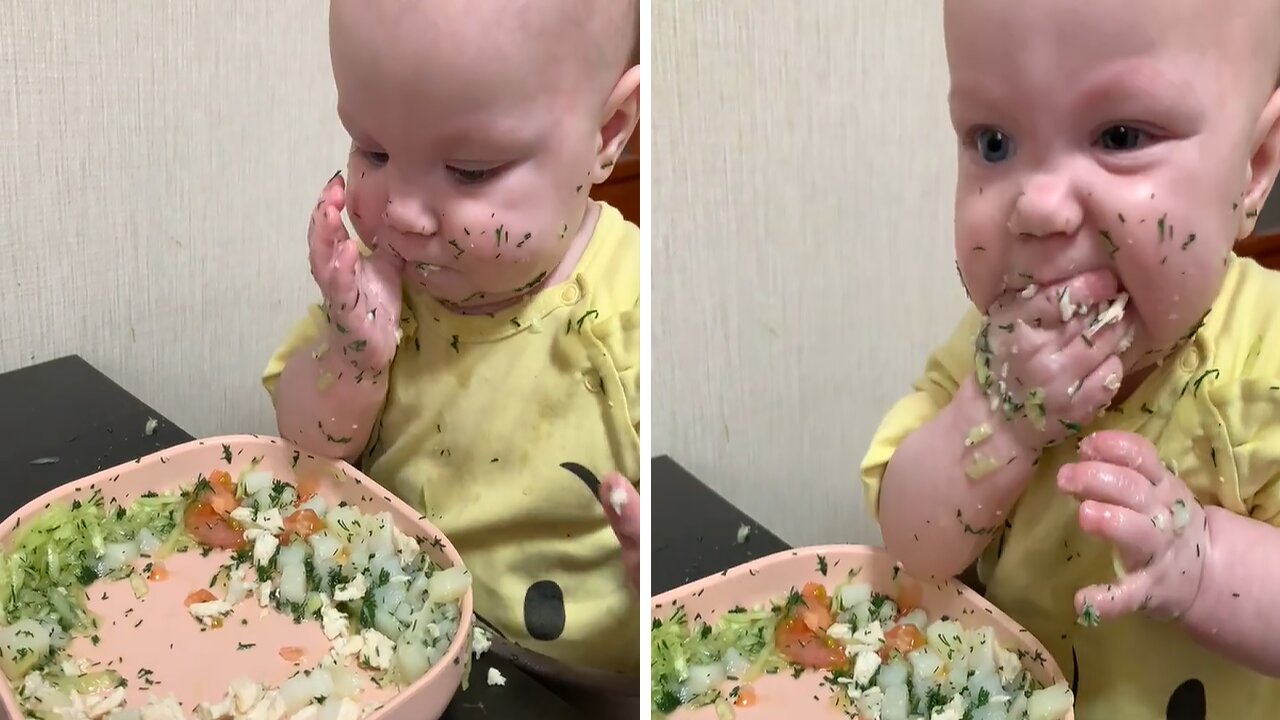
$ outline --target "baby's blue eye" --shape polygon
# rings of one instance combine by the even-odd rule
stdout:
[[[976,132],[974,136],[974,142],[979,153],[985,162],[994,164],[1002,162],[1012,156],[1014,148],[1013,139],[997,129],[987,128]]]
[[[492,171],[491,169],[472,169],[466,168],[450,167],[449,169],[459,181],[465,184],[473,184],[482,182],[489,178]]]
[[[1098,142],[1105,150],[1122,152],[1138,149],[1143,143],[1146,134],[1141,130],[1130,126],[1120,125],[1115,125],[1105,129],[1099,136]]]

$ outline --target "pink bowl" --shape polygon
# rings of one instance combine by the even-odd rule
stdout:
[[[99,619],[98,645],[85,638],[74,639],[70,654],[115,669],[129,681],[127,705],[139,708],[151,693],[174,695],[189,714],[198,703],[220,701],[232,680],[242,677],[275,687],[303,668],[314,666],[330,647],[316,620],[299,624],[273,610],[261,618],[259,607],[249,599],[241,603],[218,630],[202,630],[183,604],[187,594],[204,586],[230,555],[224,550],[205,556],[190,550],[164,560],[168,578],[149,583],[149,593],[137,600],[127,581],[100,581],[90,586],[88,607]],[[312,457],[279,438],[243,435],[208,438],[176,446],[62,486],[29,503],[0,524],[0,543],[7,545],[18,525],[53,503],[69,502],[97,492],[124,505],[146,492],[163,492],[193,485],[198,475],[221,469],[236,477],[252,463],[285,481],[304,475],[322,478],[318,492],[333,504],[342,500],[371,514],[389,512],[399,530],[409,535],[440,539],[425,548],[429,556],[443,567],[462,566],[461,557],[437,529],[406,504],[348,464]],[[442,715],[468,669],[474,597],[469,589],[460,601],[461,625],[445,656],[416,682],[400,690],[380,689],[368,682],[360,704],[382,704],[381,708],[365,717],[371,720],[434,720]],[[5,717],[20,718],[19,703],[7,681],[0,681],[0,709]],[[281,647],[299,647],[305,652],[299,666],[280,657]]]
[[[920,583],[895,570],[895,561],[881,548],[856,545],[832,545],[783,551],[685,585],[652,599],[652,618],[665,621],[682,604],[691,620],[713,621],[719,614],[736,606],[750,607],[780,599],[811,581],[825,584],[829,590],[847,577],[849,571],[858,570],[857,579],[868,583],[877,592],[893,595],[902,582],[915,582],[924,590],[921,604],[932,621],[945,614],[970,629],[990,625],[1004,647],[1025,652],[1025,666],[1037,680],[1048,686],[1065,680],[1056,662],[1033,636],[975,592],[958,582]],[[822,672],[809,672],[796,679],[789,673],[766,675],[752,683],[757,699],[752,706],[734,709],[739,720],[788,717],[848,719],[847,713],[834,705],[831,689],[822,683]],[[669,716],[672,720],[701,718],[715,720],[715,709],[709,706],[696,709],[682,708]],[[1074,720],[1074,714],[1069,712],[1064,720]]]

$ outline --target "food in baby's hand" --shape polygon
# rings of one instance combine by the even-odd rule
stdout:
[[[87,589],[101,579],[128,581],[137,598],[145,597],[150,582],[172,582],[162,564],[168,556],[189,551],[225,552],[229,557],[205,586],[192,589],[180,610],[213,632],[243,603],[285,614],[297,622],[318,621],[331,645],[329,653],[309,658],[301,646],[241,646],[240,650],[273,653],[299,671],[275,689],[245,678],[237,681],[224,697],[211,697],[193,710],[201,719],[290,717],[307,709],[316,718],[360,717],[369,711],[359,700],[366,681],[398,688],[412,683],[445,656],[461,625],[460,601],[471,583],[465,568],[440,568],[423,549],[432,540],[408,537],[395,526],[389,512],[372,515],[345,503],[332,504],[318,493],[315,478],[293,485],[252,467],[237,481],[219,469],[178,493],[148,493],[124,506],[96,491],[88,499],[52,506],[21,524],[0,560],[0,667],[15,690],[28,717],[50,720],[65,717],[123,720],[164,716],[173,700],[155,686],[145,707],[125,708],[126,679],[109,667],[94,667],[69,653],[72,637],[96,637],[101,620],[86,607]]]
[[[830,592],[820,583],[808,583],[767,607],[733,608],[709,624],[700,618],[690,619],[682,606],[653,623],[651,647],[653,689],[651,708],[658,716],[685,707],[714,707],[720,719],[734,716],[734,708],[756,704],[761,698],[753,683],[766,674],[820,670],[838,708],[850,717],[865,720],[1061,720],[1073,706],[1073,695],[1064,682],[1044,688],[1022,664],[1044,660],[1006,649],[990,627],[966,628],[952,618],[931,619],[920,603],[919,587],[905,581],[897,599],[875,591],[853,573]]]

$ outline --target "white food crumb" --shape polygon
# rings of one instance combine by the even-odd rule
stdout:
[[[853,676],[853,680],[858,687],[866,687],[881,665],[881,659],[878,652],[870,650],[862,650],[857,654],[854,665]]]
[[[1134,339],[1134,332],[1131,326],[1126,332],[1119,342],[1117,349],[1117,354],[1121,354],[1128,350],[1132,346]]]
[[[1154,526],[1159,530],[1164,530],[1167,525],[1167,520],[1164,511],[1160,511],[1151,517]]]
[[[494,667],[490,667],[487,676],[487,682],[489,686],[504,686],[506,682],[506,679],[498,669]]]
[[[1069,322],[1075,312],[1075,309],[1070,300],[1070,292],[1068,288],[1064,288],[1060,295],[1058,304],[1061,320],[1064,323]]]
[[[331,641],[347,635],[349,631],[349,620],[346,615],[331,605],[326,603],[321,609],[321,616],[322,628],[325,635]]]
[[[883,647],[885,639],[882,627],[878,622],[871,622],[854,633],[846,646],[846,653],[851,657],[865,650],[877,652]]]
[[[180,704],[174,696],[170,695],[162,699],[152,698],[141,710],[142,720],[186,720]]]
[[[609,493],[609,502],[616,515],[621,515],[627,502],[627,495],[624,489],[620,487],[616,487]]]
[[[473,627],[472,636],[472,652],[474,657],[478,659],[482,655],[490,649],[492,642],[486,630],[478,625]]]
[[[274,535],[281,534],[284,530],[284,521],[278,508],[271,507],[256,515],[255,522],[259,528]]]
[[[360,653],[360,659],[370,667],[380,670],[385,670],[389,668],[395,648],[395,643],[384,635],[373,629],[365,629],[361,634],[364,645]]]
[[[853,632],[849,623],[833,623],[826,631],[827,636],[835,640],[848,641],[853,637]]]
[[[321,708],[313,703],[302,708],[289,717],[289,720],[318,720]]]
[[[357,635],[339,637],[333,640],[330,656],[339,663],[344,662],[347,657],[353,656],[359,654],[364,648],[364,642],[361,636]]]
[[[1033,283],[1025,287],[1020,294],[1021,297],[1025,299],[1032,297],[1037,291],[1037,286]]]
[[[1111,302],[1104,305],[1097,318],[1084,330],[1084,337],[1089,340],[1098,332],[1108,325],[1117,322],[1123,318],[1128,295],[1122,292]]]
[[[279,545],[279,540],[272,534],[264,529],[253,528],[245,531],[245,539],[254,543],[253,555],[254,563],[261,568],[269,564]]]
[[[348,698],[344,698],[339,701],[339,708],[336,714],[335,720],[358,720],[362,715],[359,705]]]
[[[206,626],[212,626],[215,620],[223,618],[232,611],[232,607],[224,600],[219,599],[210,601],[192,604],[188,609],[193,618],[194,618]]]
[[[744,543],[747,539],[751,531],[750,526],[744,524],[739,527],[736,535],[736,539],[738,544]]]
[[[848,692],[858,712],[858,716],[874,720],[881,718],[881,712],[884,696],[883,689],[877,686],[870,687],[865,690],[859,690],[851,685],[847,685]]]
[[[1184,500],[1179,499],[1174,502],[1172,506],[1172,522],[1174,533],[1181,533],[1190,522],[1190,510],[1187,504]]]
[[[998,642],[994,644],[997,658],[999,675],[1002,685],[1007,686],[1012,684],[1022,670],[1021,661],[1016,653],[1007,649]]]
[[[272,589],[272,580],[266,580],[257,586],[257,600],[259,605],[263,610],[263,617],[267,614],[268,609],[270,605],[270,597]]]
[[[962,695],[956,694],[947,705],[942,708],[936,709],[930,714],[930,720],[962,720],[966,710],[967,699]]]
[[[393,541],[402,566],[407,566],[419,555],[419,547],[416,540],[401,531],[393,523],[392,528]]]
[[[146,436],[150,436],[154,434],[158,425],[158,421],[154,418],[149,418],[144,427],[144,433]]]
[[[363,574],[357,574],[354,579],[336,589],[333,598],[335,602],[342,602],[354,600],[363,597],[366,591],[366,586]]]
[[[1107,376],[1104,380],[1104,387],[1109,390],[1113,391],[1118,390],[1121,384],[1121,381],[1118,375],[1113,373]]]

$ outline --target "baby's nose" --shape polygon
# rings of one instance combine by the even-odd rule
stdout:
[[[396,232],[405,235],[418,235],[430,237],[439,231],[439,222],[437,214],[428,202],[420,198],[402,195],[389,198],[384,214],[384,220],[389,227]]]
[[[1009,229],[1021,237],[1047,237],[1057,235],[1072,235],[1079,229],[1083,213],[1071,183],[1062,173],[1046,174],[1033,176],[1025,182],[1022,192],[1016,200],[1013,213],[1009,223]]]

